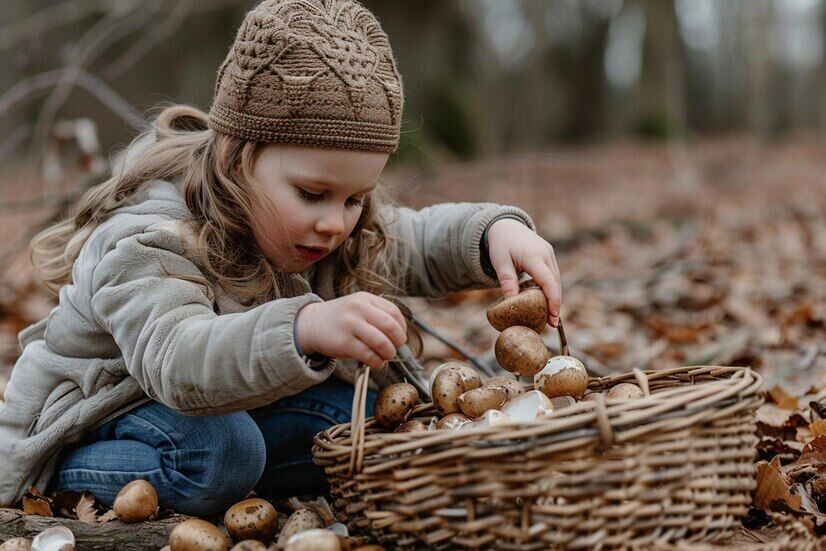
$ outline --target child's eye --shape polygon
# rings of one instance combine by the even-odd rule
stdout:
[[[314,194],[307,191],[301,188],[297,188],[299,195],[305,200],[309,202],[319,202],[323,200],[323,194]]]
[[[362,206],[363,204],[364,199],[362,198],[358,198],[352,197],[347,199],[347,205],[356,207],[358,206]]]

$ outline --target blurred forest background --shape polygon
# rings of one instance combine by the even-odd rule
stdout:
[[[595,375],[679,365],[751,365],[764,376],[771,408],[762,427],[779,427],[761,441],[760,458],[792,464],[815,436],[826,447],[826,435],[813,434],[805,424],[826,415],[826,139],[825,2],[816,0],[365,0],[388,34],[404,80],[405,104],[402,141],[382,178],[413,208],[444,201],[491,201],[519,205],[531,213],[541,234],[555,246],[563,281],[563,315],[571,349]],[[178,102],[209,110],[216,73],[252,0],[4,0],[0,5],[0,329],[0,393],[18,355],[17,331],[47,315],[58,302],[36,281],[25,249],[37,230],[71,213],[79,193],[105,178],[111,160],[143,126],[152,108]],[[439,301],[411,301],[423,320],[466,352],[489,362],[496,333],[485,321],[484,308],[499,295],[495,290],[461,293]],[[794,511],[789,520],[798,534],[826,534],[826,494],[806,487],[822,510]],[[428,366],[461,354],[438,339],[425,334],[424,360]],[[752,543],[785,537],[764,515],[746,536]],[[556,336],[546,329],[548,344],[556,347]]]

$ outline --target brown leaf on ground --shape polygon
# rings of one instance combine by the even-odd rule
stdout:
[[[40,497],[34,497],[24,496],[22,499],[23,509],[26,514],[50,517],[54,516],[52,512],[50,504],[47,499]]]
[[[93,524],[97,522],[97,512],[94,505],[94,498],[90,493],[84,492],[74,509],[74,512],[78,519],[82,522]]]
[[[117,518],[117,517],[114,511],[110,509],[105,513],[101,515],[97,518],[97,522],[102,523],[110,521]]]
[[[791,493],[787,482],[781,471],[779,459],[775,458],[769,463],[762,461],[757,464],[757,486],[754,493],[754,506],[766,510],[785,511],[783,510],[801,511],[801,497]]]
[[[796,397],[788,393],[789,392],[780,385],[776,385],[767,391],[773,402],[783,409],[796,411],[798,408],[798,401]]]

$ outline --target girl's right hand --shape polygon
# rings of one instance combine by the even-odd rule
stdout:
[[[299,310],[296,320],[296,343],[306,355],[319,353],[333,358],[350,358],[378,369],[384,361],[395,359],[397,348],[407,342],[406,322],[398,307],[390,301],[368,292],[358,292],[332,300],[307,304]]]

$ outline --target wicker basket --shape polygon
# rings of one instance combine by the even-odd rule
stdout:
[[[733,535],[747,510],[755,484],[754,469],[755,447],[754,410],[760,403],[761,378],[749,368],[704,366],[629,373],[590,380],[589,389],[601,391],[621,382],[636,382],[647,396],[627,402],[579,402],[537,422],[505,424],[459,431],[389,433],[364,413],[369,368],[361,368],[357,379],[352,423],[337,425],[315,436],[314,460],[325,468],[339,519],[352,531],[392,548],[469,548],[526,550],[556,548],[643,548],[656,543],[713,541]],[[426,421],[436,413],[431,404],[416,405],[410,417]]]

